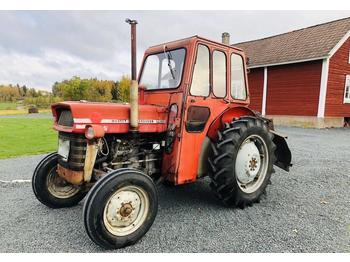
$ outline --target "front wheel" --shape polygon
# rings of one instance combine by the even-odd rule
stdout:
[[[269,132],[267,126],[262,120],[252,117],[242,117],[244,118],[226,124],[224,128],[218,132],[218,141],[212,144],[212,150],[209,158],[210,170],[209,174],[212,180],[211,187],[218,198],[224,203],[229,206],[235,206],[243,208],[259,200],[269,182],[273,169],[273,165],[275,161],[275,156],[274,152],[276,147],[273,141],[273,134]]]
[[[58,156],[57,153],[51,153],[44,158],[37,166],[34,172],[32,179],[32,185],[33,191],[37,199],[42,203],[47,206],[51,208],[57,208],[70,207],[78,204],[84,197],[86,193],[80,186],[76,186],[69,183],[59,176],[57,173]]]
[[[83,214],[85,228],[89,236],[95,243],[104,248],[110,249],[121,248],[135,243],[144,235],[145,235],[153,223],[157,213],[158,207],[158,201],[156,188],[151,178],[147,176],[140,171],[132,169],[120,169],[109,174],[99,180],[93,187],[88,194],[84,205]]]

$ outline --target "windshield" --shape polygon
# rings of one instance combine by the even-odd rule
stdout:
[[[185,50],[183,47],[182,49],[172,50],[166,50],[161,53],[150,55],[146,58],[145,63],[142,74],[139,84],[143,86],[148,90],[157,89],[161,89],[174,88],[178,87],[181,81],[182,75],[185,56]]]

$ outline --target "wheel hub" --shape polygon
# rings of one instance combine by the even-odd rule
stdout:
[[[256,158],[252,157],[253,158],[249,161],[249,165],[250,171],[255,171],[255,169],[256,169],[258,165],[258,160],[257,162]]]
[[[63,199],[65,198],[69,198],[75,195],[80,191],[79,187],[73,186],[75,185],[70,184],[58,175],[56,171],[56,167],[54,167],[49,173],[47,177],[47,182],[46,180],[48,190],[54,197]]]
[[[140,201],[139,197],[136,192],[126,191],[122,191],[115,194],[110,200],[108,204],[106,214],[108,222],[111,226],[116,227],[126,227],[132,225],[137,216],[137,214],[140,208]]]
[[[126,217],[130,215],[133,210],[133,208],[131,204],[131,201],[130,203],[122,204],[122,207],[121,207],[119,212],[122,217]]]
[[[255,178],[259,172],[261,163],[260,158],[260,154],[258,149],[254,143],[255,142],[248,141],[241,146],[237,155],[236,162],[235,170],[237,178],[240,182],[244,184],[252,182]]]
[[[107,202],[105,207],[104,214],[104,223],[108,231],[115,235],[121,236],[129,234],[134,231],[141,226],[145,219],[147,214],[149,205],[149,201],[147,197],[145,192],[141,189],[133,186],[129,186],[119,190],[114,194],[110,198]]]

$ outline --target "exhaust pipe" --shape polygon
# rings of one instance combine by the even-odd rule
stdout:
[[[136,28],[137,22],[136,20],[126,19],[125,21],[129,24],[131,25],[131,76],[130,97],[130,125],[131,131],[137,131],[138,129],[139,112],[138,103],[138,84],[137,80],[136,63]]]
[[[224,32],[223,34],[222,32],[222,43],[226,45],[230,45],[230,34],[228,32]]]

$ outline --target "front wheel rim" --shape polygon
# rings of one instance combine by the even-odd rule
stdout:
[[[235,170],[236,180],[241,190],[246,193],[253,193],[259,189],[265,180],[267,174],[269,162],[269,152],[266,143],[262,137],[258,135],[254,134],[249,136],[244,140],[239,149],[237,154],[235,166]]]
[[[80,188],[74,186],[66,181],[58,175],[56,171],[57,167],[55,165],[55,167],[51,169],[47,177],[46,184],[47,182],[47,188],[51,195],[52,195],[57,198],[61,199],[65,199],[70,198],[76,195],[80,190]]]
[[[146,219],[149,213],[150,203],[148,195],[145,190],[140,187],[133,185],[129,185],[131,186],[126,186],[119,189],[107,200],[104,210],[103,215],[103,221],[106,228],[110,233],[116,236],[125,236],[130,234],[134,232],[142,226]]]

